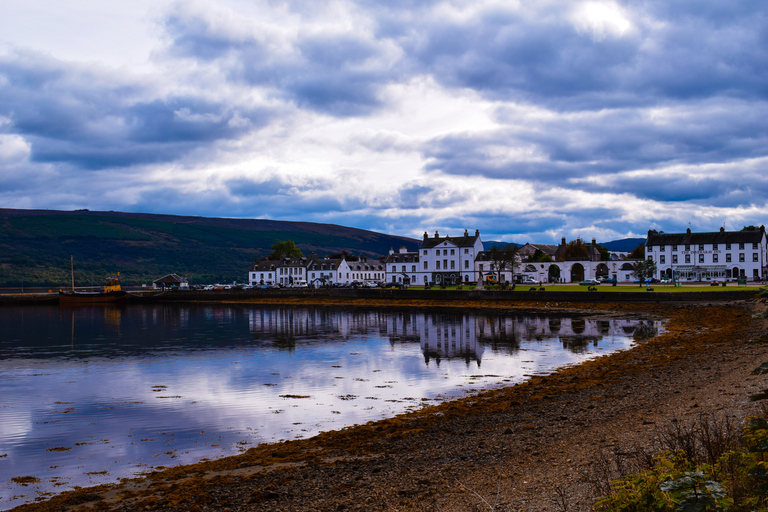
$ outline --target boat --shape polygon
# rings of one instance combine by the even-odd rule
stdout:
[[[72,286],[71,290],[59,290],[59,304],[105,304],[121,302],[125,300],[128,294],[121,287],[119,280],[119,271],[116,278],[108,278],[105,282],[102,291],[83,291],[75,290],[74,283],[73,261],[71,257],[72,277]]]

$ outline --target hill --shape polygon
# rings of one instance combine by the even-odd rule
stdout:
[[[628,238],[609,242],[599,243],[602,247],[610,251],[621,252],[631,252],[638,247],[638,245],[646,243],[646,238]]]
[[[377,257],[402,246],[414,251],[421,241],[336,225],[304,222],[199,217],[115,212],[0,209],[0,286],[19,286],[23,280],[25,286],[67,286],[70,282],[70,255],[74,259],[76,285],[100,284],[104,278],[119,271],[124,284],[147,284],[169,273],[187,276],[191,284],[200,283],[243,281],[253,260],[270,254],[272,245],[279,241],[292,240],[305,255],[316,253],[321,257],[346,250],[350,254]]]

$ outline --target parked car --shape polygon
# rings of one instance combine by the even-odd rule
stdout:
[[[601,284],[597,279],[584,279],[586,280],[580,282],[579,285],[584,286],[595,286]]]
[[[615,278],[605,278],[603,281],[603,283],[610,284],[615,284],[617,283],[617,279]]]

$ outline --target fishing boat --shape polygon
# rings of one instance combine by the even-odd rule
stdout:
[[[127,292],[122,290],[119,280],[119,271],[116,278],[108,278],[105,282],[102,291],[87,291],[75,290],[74,281],[74,272],[73,261],[71,257],[72,281],[72,286],[70,291],[59,289],[59,304],[91,304],[114,303],[124,301],[127,297]]]

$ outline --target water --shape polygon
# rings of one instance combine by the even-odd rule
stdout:
[[[523,380],[529,375],[580,362],[595,355],[628,348],[635,337],[658,331],[659,324],[634,320],[569,318],[482,313],[278,307],[145,305],[118,307],[34,307],[0,308],[0,511],[68,488],[111,482],[157,468],[239,453],[258,443],[307,437],[329,430],[391,416],[443,399]],[[30,483],[18,477],[35,477]]]

